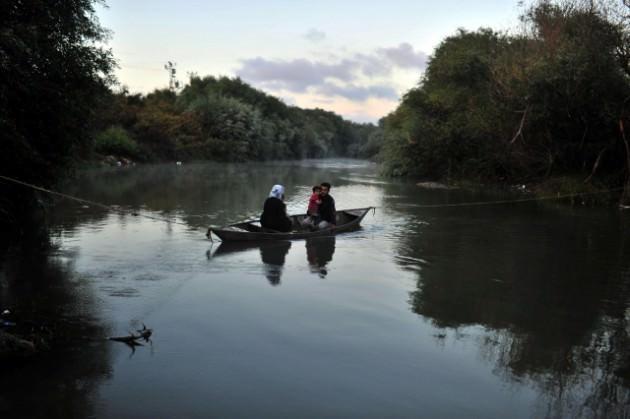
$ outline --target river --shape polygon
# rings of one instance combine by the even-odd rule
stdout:
[[[120,418],[217,417],[435,418],[468,417],[628,417],[630,408],[630,216],[613,209],[572,208],[552,203],[523,203],[494,206],[427,208],[422,205],[506,199],[505,192],[421,189],[411,182],[383,180],[373,163],[342,159],[280,163],[152,165],[88,171],[66,185],[63,192],[128,210],[128,214],[60,200],[49,214],[49,246],[11,251],[2,262],[0,274],[0,308],[10,308],[18,320],[51,327],[58,343],[49,353],[4,368],[0,381],[0,412],[3,416]],[[331,238],[235,249],[204,237],[207,225],[221,225],[256,217],[273,183],[284,183],[289,212],[304,212],[311,186],[329,180],[338,209],[374,206],[359,230]],[[134,348],[104,339],[140,328],[143,323],[155,331],[151,342]]]

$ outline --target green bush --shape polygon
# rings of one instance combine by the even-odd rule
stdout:
[[[119,126],[112,126],[96,135],[95,140],[95,152],[102,154],[109,154],[133,158],[138,156],[138,145],[125,129]]]

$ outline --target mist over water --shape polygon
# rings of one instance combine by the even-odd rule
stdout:
[[[69,202],[58,202],[50,216],[51,248],[14,251],[3,259],[0,274],[0,308],[9,307],[24,318],[54,321],[66,345],[32,363],[11,366],[0,378],[0,412],[9,416],[184,417],[620,417],[630,415],[630,270],[629,215],[606,209],[574,209],[550,204],[525,203],[487,207],[425,208],[421,205],[507,198],[494,192],[423,190],[410,183],[380,179],[376,165],[352,159],[277,163],[156,165],[89,171],[66,185],[63,192],[129,210],[127,215]],[[245,246],[206,240],[205,228],[258,217],[272,184],[285,184],[288,211],[304,213],[312,185],[329,181],[338,209],[376,206],[376,212],[365,217],[360,230],[330,238]],[[152,343],[132,351],[121,343],[105,341],[106,336],[126,334],[144,323],[155,330]]]

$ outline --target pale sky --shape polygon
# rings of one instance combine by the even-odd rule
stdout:
[[[503,30],[516,27],[520,9],[516,0],[463,1],[457,0],[318,1],[280,0],[253,1],[239,0],[221,1],[107,0],[108,8],[98,8],[98,15],[102,25],[114,32],[109,44],[120,67],[117,73],[118,80],[132,91],[146,93],[154,89],[168,87],[168,75],[163,65],[168,61],[176,61],[179,82],[188,81],[188,72],[194,72],[201,76],[237,76],[256,87],[283,99],[286,103],[308,108],[318,107],[336,112],[349,119],[362,122],[378,120],[396,107],[402,94],[417,83],[425,67],[427,58],[443,38],[454,33],[460,27],[473,30],[483,26]]]

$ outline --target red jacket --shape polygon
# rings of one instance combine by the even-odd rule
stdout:
[[[307,211],[307,215],[311,215],[318,214],[319,209],[319,205],[318,201],[320,200],[320,197],[318,193],[313,193],[310,198],[308,207]]]

